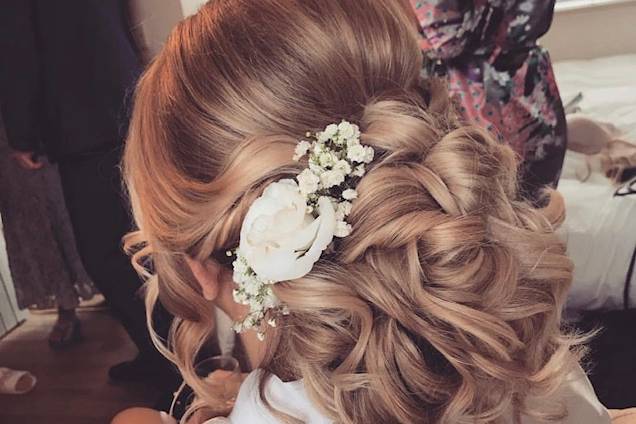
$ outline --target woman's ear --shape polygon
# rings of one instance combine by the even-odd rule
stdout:
[[[187,256],[186,257],[186,262],[190,268],[191,271],[201,287],[203,295],[206,300],[215,300],[218,295],[222,266],[212,259],[209,259],[204,262],[197,261]]]

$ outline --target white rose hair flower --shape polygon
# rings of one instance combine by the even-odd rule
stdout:
[[[259,339],[264,339],[263,324],[276,325],[275,313],[288,314],[286,307],[278,302],[272,290],[272,285],[282,281],[298,279],[308,274],[335,237],[347,237],[353,228],[346,220],[352,209],[352,202],[358,195],[354,185],[366,174],[365,164],[372,162],[375,153],[372,147],[360,144],[360,131],[357,125],[343,120],[338,124],[330,124],[322,132],[305,134],[308,140],[301,140],[295,149],[293,160],[299,161],[307,156],[307,167],[294,179],[282,179],[267,186],[260,197],[253,202],[244,218],[240,233],[240,243],[238,248],[227,253],[235,258],[233,265],[233,279],[237,286],[233,293],[234,301],[249,306],[249,313],[241,322],[235,323],[234,329],[238,332],[253,328],[257,329]]]

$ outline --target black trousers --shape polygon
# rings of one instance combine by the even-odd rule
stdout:
[[[636,392],[633,387],[636,376],[636,333],[634,329],[636,322],[636,309],[629,309],[625,310],[603,311],[591,311],[584,314],[581,321],[577,323],[577,327],[584,332],[601,330],[588,344],[590,351],[586,358],[587,368],[592,384],[599,399],[607,408],[620,409],[633,407],[636,403]]]
[[[88,155],[59,161],[59,166],[65,198],[77,243],[78,250],[87,271],[98,288],[106,298],[113,313],[118,317],[140,352],[147,360],[165,367],[168,372],[171,368],[151,342],[146,323],[144,302],[140,292],[142,283],[122,248],[122,237],[132,229],[132,222],[124,195],[119,165],[121,156],[121,149],[117,148],[107,152]],[[156,320],[164,337],[172,319],[164,309],[157,314]]]

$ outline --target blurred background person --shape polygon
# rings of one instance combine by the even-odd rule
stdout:
[[[43,159],[33,163],[33,167],[13,160],[0,118],[0,213],[2,217],[8,257],[19,308],[50,308],[55,306],[58,310],[58,316],[49,336],[49,345],[54,348],[64,348],[81,340],[81,326],[75,311],[80,298],[87,300],[92,297],[94,289],[77,253],[75,242],[65,205],[59,176],[56,168]]]
[[[81,258],[91,278],[102,293],[138,348],[140,354],[132,361],[116,365],[110,369],[109,376],[113,381],[158,380],[171,379],[173,375],[170,367],[152,345],[145,325],[145,308],[139,293],[140,281],[122,250],[121,238],[131,227],[127,205],[121,192],[119,164],[126,124],[125,101],[141,70],[138,53],[130,35],[127,14],[127,2],[118,0],[68,0],[61,2],[42,0],[5,0],[0,17],[0,89],[1,109],[9,142],[16,160],[28,169],[41,166],[37,155],[43,154],[58,163],[65,199]]]
[[[451,94],[455,98],[466,121],[486,128],[501,140],[511,145],[521,158],[520,181],[525,196],[536,199],[544,186],[555,187],[559,178],[566,149],[566,125],[563,107],[547,50],[537,44],[537,40],[548,31],[552,22],[555,0],[512,0],[503,2],[492,0],[410,0],[418,19],[421,30],[421,47],[428,60],[428,73],[447,76]]]

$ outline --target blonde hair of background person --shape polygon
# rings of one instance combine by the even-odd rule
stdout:
[[[475,127],[460,125],[442,85],[420,79],[422,60],[413,19],[405,3],[379,0],[219,0],[206,4],[198,14],[180,23],[139,83],[123,166],[139,231],[126,240],[136,266],[147,278],[148,311],[159,299],[176,318],[163,353],[175,363],[198,397],[192,409],[215,403],[215,393],[193,372],[196,353],[214,332],[214,304],[239,321],[246,307],[233,303],[231,269],[221,261],[225,251],[238,245],[240,225],[248,208],[270,182],[296,175],[303,165],[291,160],[298,138],[345,118],[360,125],[363,142],[375,148],[376,159],[360,183],[349,221],[353,226],[352,235],[337,242],[306,277],[274,285],[275,294],[290,310],[260,343],[253,331],[240,334],[251,364],[286,381],[302,379],[310,399],[324,414],[338,423],[474,423],[519,421],[522,414],[554,422],[567,414],[556,392],[579,359],[578,339],[561,330],[561,310],[571,279],[572,265],[552,227],[562,216],[562,202],[553,202],[540,212],[517,198],[516,161],[512,151]],[[552,397],[541,403],[525,402],[530,395]],[[152,275],[142,267],[150,255],[156,272]],[[299,421],[274,410],[283,422]]]

